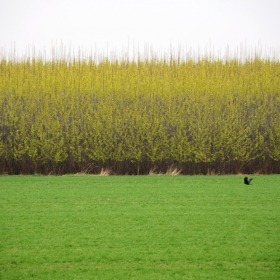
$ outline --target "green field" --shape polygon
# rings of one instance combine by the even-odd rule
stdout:
[[[280,279],[280,175],[254,175],[253,184],[249,186],[243,185],[243,176],[73,176],[0,176],[0,235],[0,279],[216,279]]]

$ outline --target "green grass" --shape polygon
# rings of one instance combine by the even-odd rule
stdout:
[[[0,176],[0,279],[216,279],[280,279],[280,176],[254,176],[253,184],[249,186],[244,185],[242,176],[63,176],[59,177],[45,176]]]

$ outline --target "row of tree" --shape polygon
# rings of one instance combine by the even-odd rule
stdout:
[[[0,66],[0,172],[12,174],[52,173],[57,174],[82,172],[97,173],[106,167],[116,174],[146,174],[153,170],[157,172],[166,172],[171,166],[176,167],[185,174],[212,173],[250,173],[254,172],[271,173],[280,173],[280,62],[256,59],[241,63],[237,60],[223,61],[206,59],[198,61],[160,61],[156,60],[132,62],[126,61],[104,61],[98,64],[91,61],[75,61],[68,63],[62,60],[44,62],[40,60],[15,62],[2,60]]]

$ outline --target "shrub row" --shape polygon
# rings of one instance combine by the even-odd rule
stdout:
[[[175,60],[156,59],[133,61],[110,61],[106,59],[98,63],[91,60],[70,61],[62,60],[44,61],[40,59],[18,61],[1,59],[0,67],[0,172],[13,174],[26,173],[72,173],[84,170],[91,173],[98,172],[105,167],[118,174],[147,174],[152,167],[162,173],[173,164],[187,174],[205,173],[228,173],[249,172],[280,173],[280,62],[256,58],[241,62],[236,59],[226,61],[206,59],[181,61]]]

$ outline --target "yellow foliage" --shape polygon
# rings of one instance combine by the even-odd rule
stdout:
[[[186,61],[158,59],[131,61],[111,61],[105,58],[100,64],[91,59],[87,61],[68,61],[64,60],[44,61],[42,59],[21,61],[0,61],[0,158],[19,160],[27,157],[33,162],[51,162],[56,163],[68,161],[79,163],[91,161],[140,162],[148,161],[155,162],[166,160],[182,163],[189,162],[199,163],[204,162],[250,161],[258,158],[280,160],[280,62],[256,58],[242,63],[235,59],[225,61],[204,58],[197,61],[190,58]]]

